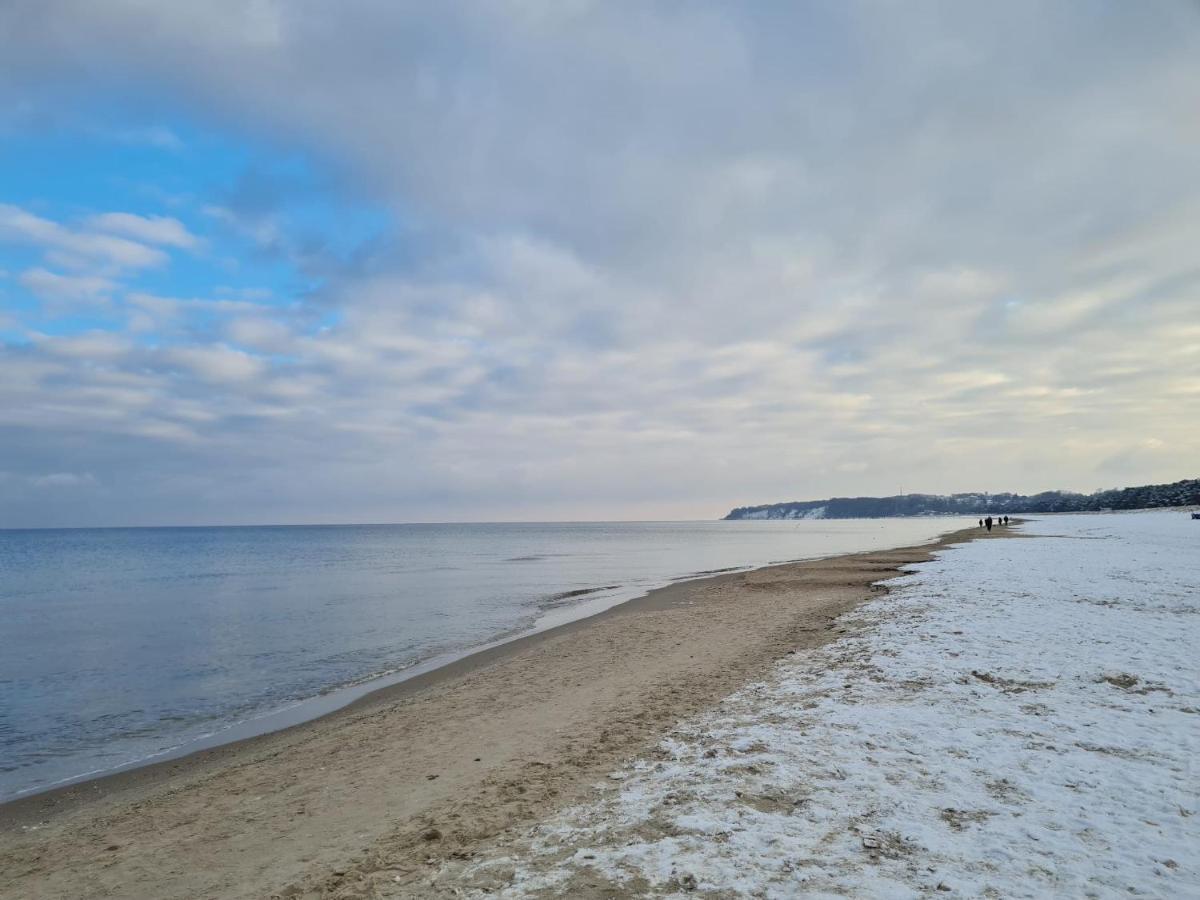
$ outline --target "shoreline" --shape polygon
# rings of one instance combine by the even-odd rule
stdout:
[[[326,719],[374,696],[413,681],[415,689],[437,682],[433,676],[445,668],[450,675],[464,670],[459,667],[477,654],[488,660],[498,655],[501,648],[584,621],[588,621],[620,607],[645,601],[657,592],[673,586],[779,566],[835,557],[820,556],[771,561],[763,565],[747,564],[672,576],[648,588],[634,588],[632,592],[601,598],[588,596],[628,585],[607,585],[571,590],[550,600],[581,599],[576,606],[549,603],[529,626],[504,631],[487,641],[420,659],[402,668],[342,685],[234,723],[216,732],[191,738],[178,745],[135,760],[71,776],[0,798],[0,833],[6,828],[6,815],[22,816],[22,804],[44,798],[52,802],[78,802],[77,792],[88,790],[95,782],[99,792],[104,792],[106,782],[132,776],[144,769],[179,769],[176,763]],[[925,542],[940,541],[944,533]],[[592,609],[597,600],[603,600],[603,605]],[[171,526],[205,528],[215,526]],[[251,526],[247,528],[293,526]],[[322,528],[331,526],[315,525],[306,527]]]
[[[87,773],[0,801],[0,833],[29,823],[31,816],[57,815],[74,807],[134,786],[144,787],[178,775],[181,769],[206,766],[238,750],[290,732],[318,725],[377,702],[387,703],[469,673],[518,652],[537,641],[566,634],[627,607],[653,607],[657,595],[686,585],[726,579],[743,574],[806,562],[841,558],[836,556],[773,563],[758,567],[735,567],[714,572],[677,576],[664,584],[604,608],[567,621],[525,631],[457,651],[424,659],[399,672],[373,677],[354,685],[342,686],[255,719],[239,722],[220,734],[235,734],[209,743],[207,738],[200,738],[152,757],[92,773]],[[323,712],[303,714],[294,721],[236,737],[247,726],[277,717],[291,718],[289,713],[311,706],[324,707],[331,703]],[[356,694],[351,699],[336,700],[347,693]],[[940,542],[943,535],[926,543]]]
[[[841,619],[849,633],[822,647],[781,660],[767,673],[696,716],[682,719],[651,752],[625,762],[588,797],[478,845],[466,859],[453,855],[423,878],[428,898],[481,897],[775,897],[971,897],[1198,896],[1200,831],[1193,757],[1200,697],[1193,658],[1200,631],[1194,524],[1168,512],[1151,515],[1098,517],[1083,514],[1027,522],[1018,540],[968,542],[946,552]]]
[[[782,655],[828,640],[836,617],[874,594],[879,582],[957,542],[1014,534],[1009,530],[988,534],[973,527],[949,532],[922,544],[743,570],[675,582],[592,615],[492,646],[392,685],[376,688],[346,706],[280,730],[14,799],[0,805],[0,864],[32,881],[49,896],[69,896],[96,877],[129,886],[127,869],[139,871],[138,888],[158,896],[184,896],[217,889],[225,896],[260,896],[270,887],[341,879],[335,861],[388,846],[402,857],[431,849],[421,838],[424,822],[445,819],[438,809],[471,809],[490,829],[528,820],[544,806],[568,798],[595,773],[643,746],[678,716],[713,702]],[[167,859],[187,873],[162,883],[144,870],[146,857]],[[250,865],[229,868],[232,844],[245,854],[253,843]],[[271,829],[254,833],[261,819],[270,820]],[[194,843],[211,844],[203,852],[197,858]]]

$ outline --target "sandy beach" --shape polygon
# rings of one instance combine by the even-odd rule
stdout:
[[[1200,896],[1200,793],[1194,773],[1200,694],[1194,657],[1200,630],[1198,535],[1185,513],[1161,512],[1053,516],[1024,522],[1020,540],[973,541],[936,556],[838,620],[845,633],[819,647],[784,657],[767,672],[702,713],[680,720],[657,745],[599,779],[588,797],[525,828],[509,830],[468,857],[430,865],[424,896],[520,899],[553,897],[884,898],[1175,898]]]
[[[731,2],[0,0],[0,476],[0,900],[1148,900],[1200,900],[1200,307],[1200,3]]]
[[[470,858],[485,841],[531,824],[585,796],[591,785],[629,758],[652,750],[670,728],[764,674],[779,658],[812,650],[845,631],[835,620],[882,589],[873,585],[956,541],[1012,535],[971,529],[927,545],[790,564],[676,584],[596,616],[472,656],[421,678],[380,691],[337,713],[285,731],[13,802],[0,807],[0,897],[349,897],[422,895],[430,869],[449,860]]]

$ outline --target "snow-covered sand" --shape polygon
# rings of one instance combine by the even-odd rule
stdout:
[[[619,773],[586,805],[569,809],[478,859],[445,868],[435,880],[515,897],[605,889],[659,895],[710,893],[764,897],[1200,897],[1200,789],[1195,755],[1200,747],[1200,524],[1177,512],[1046,517],[1023,526],[1027,539],[978,541],[947,551],[847,618],[847,635],[818,651],[787,658],[768,681],[746,687],[703,718],[681,724],[656,754]]]

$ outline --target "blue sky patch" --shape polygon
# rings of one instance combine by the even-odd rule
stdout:
[[[130,325],[131,299],[144,295],[185,301],[185,317],[193,329],[210,330],[212,316],[204,313],[203,301],[241,301],[263,307],[294,308],[388,230],[387,212],[346,200],[331,175],[300,154],[208,130],[186,123],[112,120],[102,128],[79,123],[73,128],[32,128],[6,134],[0,149],[0,334],[7,342],[22,341],[28,331],[57,336],[96,330],[124,331]],[[141,245],[152,261],[130,263],[98,249],[81,253],[71,248],[112,238]],[[153,222],[176,220],[179,236],[159,242],[127,222],[112,223],[102,218],[112,212]],[[138,343],[177,341],[188,332],[177,328],[157,334],[143,314],[134,330]],[[116,248],[138,255],[134,247]]]

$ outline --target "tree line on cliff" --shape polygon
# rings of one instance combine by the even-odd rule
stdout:
[[[1051,491],[1030,495],[1010,493],[963,493],[948,495],[910,494],[887,497],[861,497],[789,502],[735,508],[725,516],[726,520],[750,519],[865,518],[952,514],[972,515],[1104,511],[1200,505],[1200,479],[1189,479],[1172,483],[1104,490],[1089,494],[1060,491]]]

